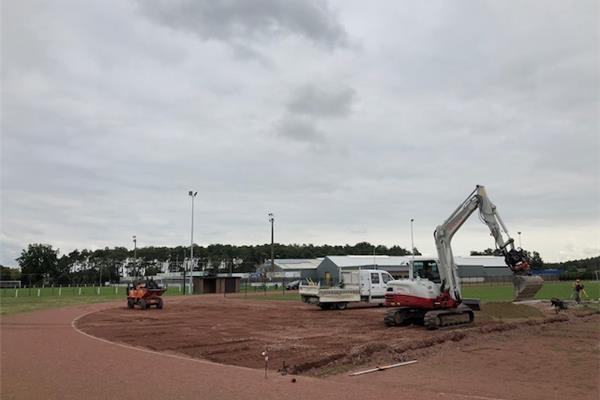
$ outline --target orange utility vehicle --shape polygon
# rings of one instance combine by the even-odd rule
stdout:
[[[159,286],[155,281],[150,279],[151,280],[138,281],[128,286],[127,297],[127,307],[132,310],[137,304],[142,310],[154,305],[159,309],[163,309],[163,301],[161,297],[166,290],[166,289]]]

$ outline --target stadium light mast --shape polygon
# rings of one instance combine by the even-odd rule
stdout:
[[[135,275],[137,278],[137,239],[136,235],[133,235],[132,237],[134,245],[134,267]]]
[[[190,254],[190,281],[193,282],[193,244],[194,222],[194,200],[198,192],[190,191],[189,190],[188,194],[191,198],[191,231]],[[190,284],[190,289],[189,291],[191,295],[192,290],[191,285]],[[185,280],[184,282],[184,286],[186,284]]]
[[[410,279],[413,279],[414,257],[414,248],[415,250],[414,243],[414,237],[413,230],[414,218],[410,218],[411,234],[411,262],[409,270],[409,273]]]
[[[269,212],[268,217],[269,215],[269,220],[271,224],[271,272],[274,272],[274,214]]]

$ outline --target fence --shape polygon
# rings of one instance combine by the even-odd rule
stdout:
[[[4,298],[9,297],[71,297],[88,296],[119,297],[125,297],[127,289],[125,284],[117,284],[108,286],[88,285],[44,286],[46,285],[17,287],[9,288],[0,288],[0,297]],[[164,286],[167,288],[166,294],[173,295],[177,295],[182,294],[182,284],[168,284]]]

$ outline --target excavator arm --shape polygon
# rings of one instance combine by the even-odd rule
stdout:
[[[454,235],[475,211],[479,210],[480,218],[488,227],[495,241],[496,247],[502,251],[507,265],[514,275],[515,301],[533,297],[541,287],[543,281],[538,277],[531,277],[527,258],[522,249],[515,248],[514,241],[511,237],[496,208],[487,195],[484,186],[477,185],[475,189],[444,222],[435,229],[434,234],[439,260],[439,269],[442,280],[442,291],[447,290],[452,298],[460,303],[461,295],[460,280],[458,274],[458,269],[454,261],[451,245],[451,241]]]

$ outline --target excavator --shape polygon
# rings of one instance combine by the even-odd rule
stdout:
[[[462,299],[460,281],[451,246],[451,241],[454,235],[474,212],[479,209],[480,220],[487,225],[495,241],[496,248],[501,250],[506,264],[513,273],[514,301],[532,299],[541,288],[544,280],[538,276],[532,276],[527,255],[521,248],[517,248],[500,216],[496,207],[489,198],[484,187],[478,184],[475,189],[444,222],[435,229],[434,236],[439,260],[424,260],[414,261],[409,264],[409,278],[388,282],[385,297],[385,305],[389,307],[399,307],[385,314],[384,321],[387,326],[399,326],[414,323],[421,324],[430,329],[471,323],[474,319],[473,310],[479,309],[479,301]]]

